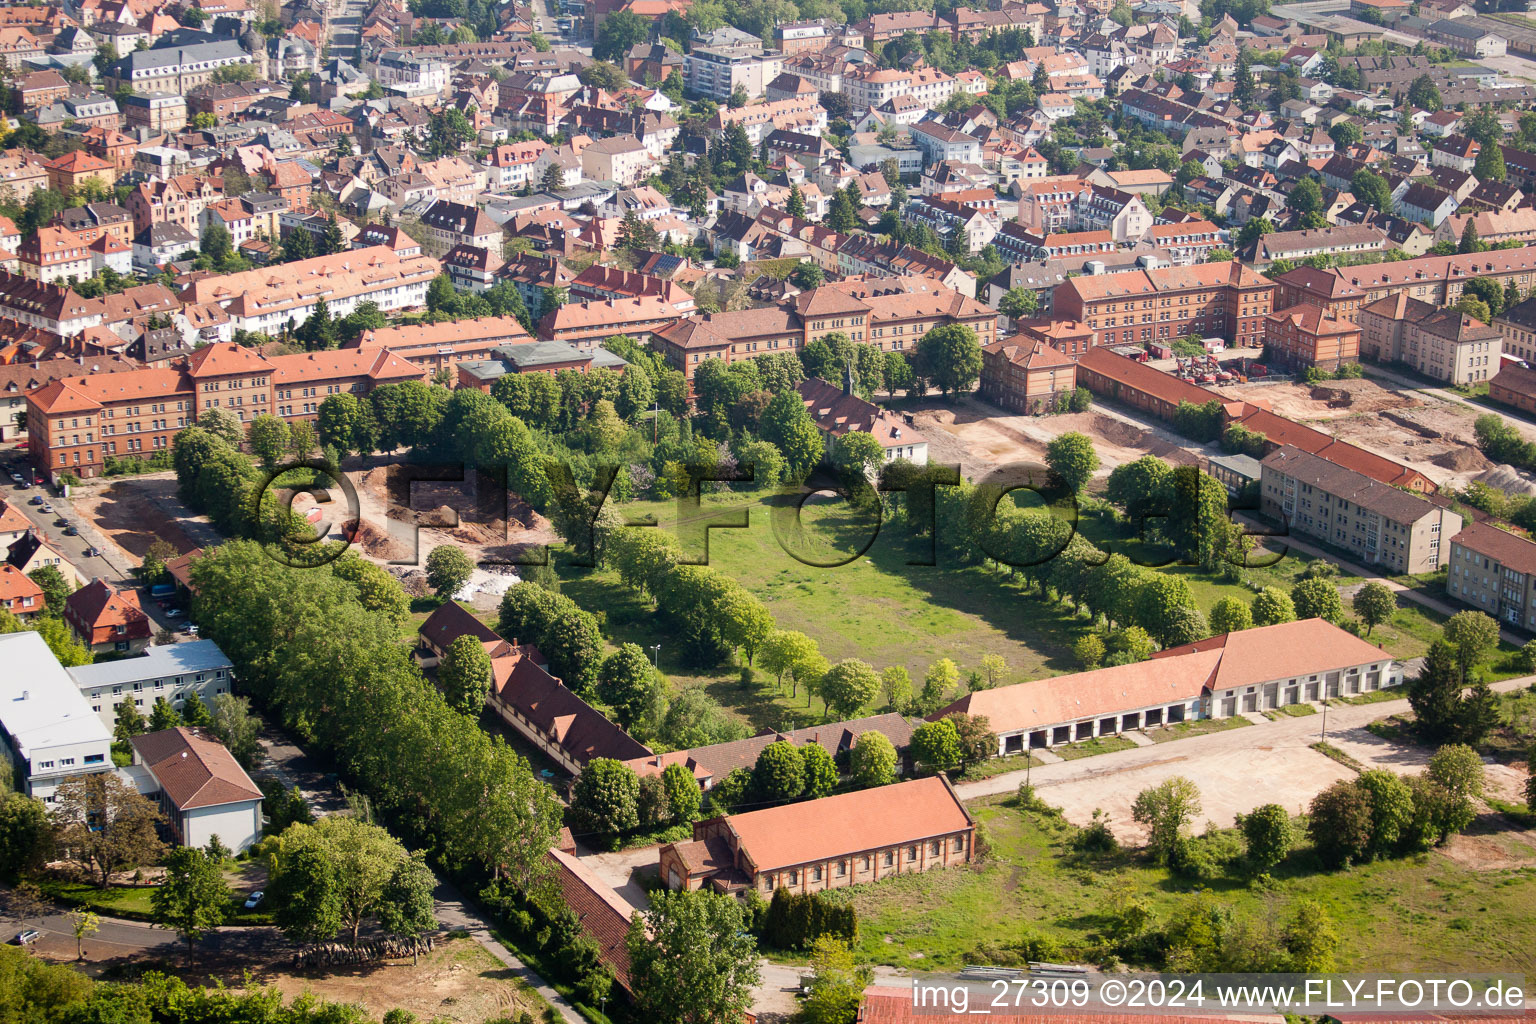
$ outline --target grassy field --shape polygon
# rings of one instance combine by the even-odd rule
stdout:
[[[152,919],[151,895],[155,886],[117,886],[101,889],[92,884],[51,880],[46,880],[40,885],[45,894],[69,906],[84,906],[103,915],[147,922]],[[262,909],[246,910],[243,905],[248,894],[238,890],[231,901],[228,915],[225,923],[229,925],[268,925],[273,923],[271,912]]]
[[[1018,595],[1000,576],[978,567],[908,565],[924,556],[922,548],[888,523],[864,553],[858,554],[857,528],[836,510],[808,506],[797,526],[789,510],[751,496],[710,495],[699,509],[680,512],[676,502],[635,503],[621,507],[631,521],[653,514],[663,530],[673,531],[693,558],[705,558],[703,521],[747,513],[747,528],[708,530],[708,563],[746,587],[763,601],[781,628],[799,630],[814,638],[829,661],[856,656],[879,668],[903,665],[919,684],[928,666],[943,657],[953,658],[965,675],[987,655],[1000,655],[1009,666],[1003,684],[1076,670],[1069,648],[1087,621],[1062,608]],[[661,644],[659,666],[679,686],[702,686],[756,729],[819,720],[825,710],[820,701],[776,687],[771,678],[743,687],[736,671],[723,667],[702,672],[679,663],[644,598],[621,584],[614,572],[561,568],[562,590],[585,608],[607,612],[606,632],[613,643]]]
[[[1088,945],[1104,925],[1103,913],[1124,878],[1152,904],[1155,922],[1166,920],[1202,886],[1125,853],[1085,862],[1078,859],[1068,844],[1075,829],[1055,818],[1019,812],[1012,797],[995,797],[968,805],[984,828],[989,849],[980,867],[901,877],[848,891],[860,915],[859,952],[868,961],[921,970],[958,967],[968,963],[1019,963],[1028,958],[1012,946],[1030,929],[1071,948]],[[1205,884],[1241,918],[1280,921],[1295,898],[1315,898],[1330,912],[1340,939],[1340,970],[1529,970],[1536,965],[1536,870],[1529,866],[1536,851],[1504,832],[1475,838],[1523,857],[1524,865],[1473,870],[1440,851],[1333,872],[1320,872],[1305,845],[1276,870],[1272,888],[1250,888],[1238,880],[1222,878]]]

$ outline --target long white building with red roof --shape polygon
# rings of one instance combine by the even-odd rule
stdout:
[[[1224,634],[1157,653],[1151,660],[973,692],[931,715],[932,721],[954,713],[985,716],[998,739],[998,756],[1202,718],[1220,718],[1381,689],[1401,684],[1401,670],[1382,649],[1322,619],[1315,618]]]

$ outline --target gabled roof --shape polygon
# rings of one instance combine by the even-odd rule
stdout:
[[[125,627],[124,637],[137,639],[149,636],[151,632],[149,620],[140,605],[136,591],[119,589],[101,578],[95,578],[89,583],[69,595],[65,603],[65,617],[89,636],[89,631],[100,629],[114,629],[119,626]]]
[[[738,837],[739,847],[759,872],[837,858],[868,850],[892,847],[969,830],[974,822],[945,777],[939,775],[725,817],[725,823]]]
[[[1524,574],[1536,574],[1536,542],[1483,522],[1473,522],[1452,537],[1452,543],[1492,559],[1502,567]]]
[[[225,747],[186,726],[133,737],[131,741],[137,756],[155,777],[164,793],[179,810],[187,810],[260,800],[263,794]]]

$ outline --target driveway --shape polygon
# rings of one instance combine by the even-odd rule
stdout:
[[[597,852],[578,845],[577,855],[585,865],[637,910],[646,910],[649,905],[648,894],[641,882],[642,877],[659,875],[659,853],[661,846],[657,845],[614,852]]]
[[[1131,820],[1131,805],[1139,792],[1176,775],[1188,778],[1199,787],[1203,809],[1197,831],[1206,819],[1228,827],[1237,813],[1248,813],[1262,804],[1277,803],[1293,813],[1301,813],[1317,793],[1355,772],[1310,747],[1322,737],[1323,714],[1279,720],[1037,767],[1030,774],[1030,781],[1046,802],[1061,807],[1066,817],[1079,825],[1088,824],[1096,808],[1108,813],[1112,830],[1124,841],[1142,842],[1146,833]],[[1409,710],[1407,698],[1368,704],[1330,706],[1327,711],[1327,740],[1369,767],[1383,767],[1406,775],[1421,771],[1430,750],[1382,741],[1364,729],[1372,721]],[[955,786],[962,800],[1015,792],[1026,776],[1020,771]],[[1502,790],[1512,784],[1513,770],[1494,765],[1489,770],[1491,784]],[[1531,685],[1536,675],[1494,683],[1494,691],[1512,691]]]

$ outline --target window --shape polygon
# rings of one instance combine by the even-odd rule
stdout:
[[[894,861],[894,853],[888,850],[883,853],[883,862],[884,866],[891,866]]]

